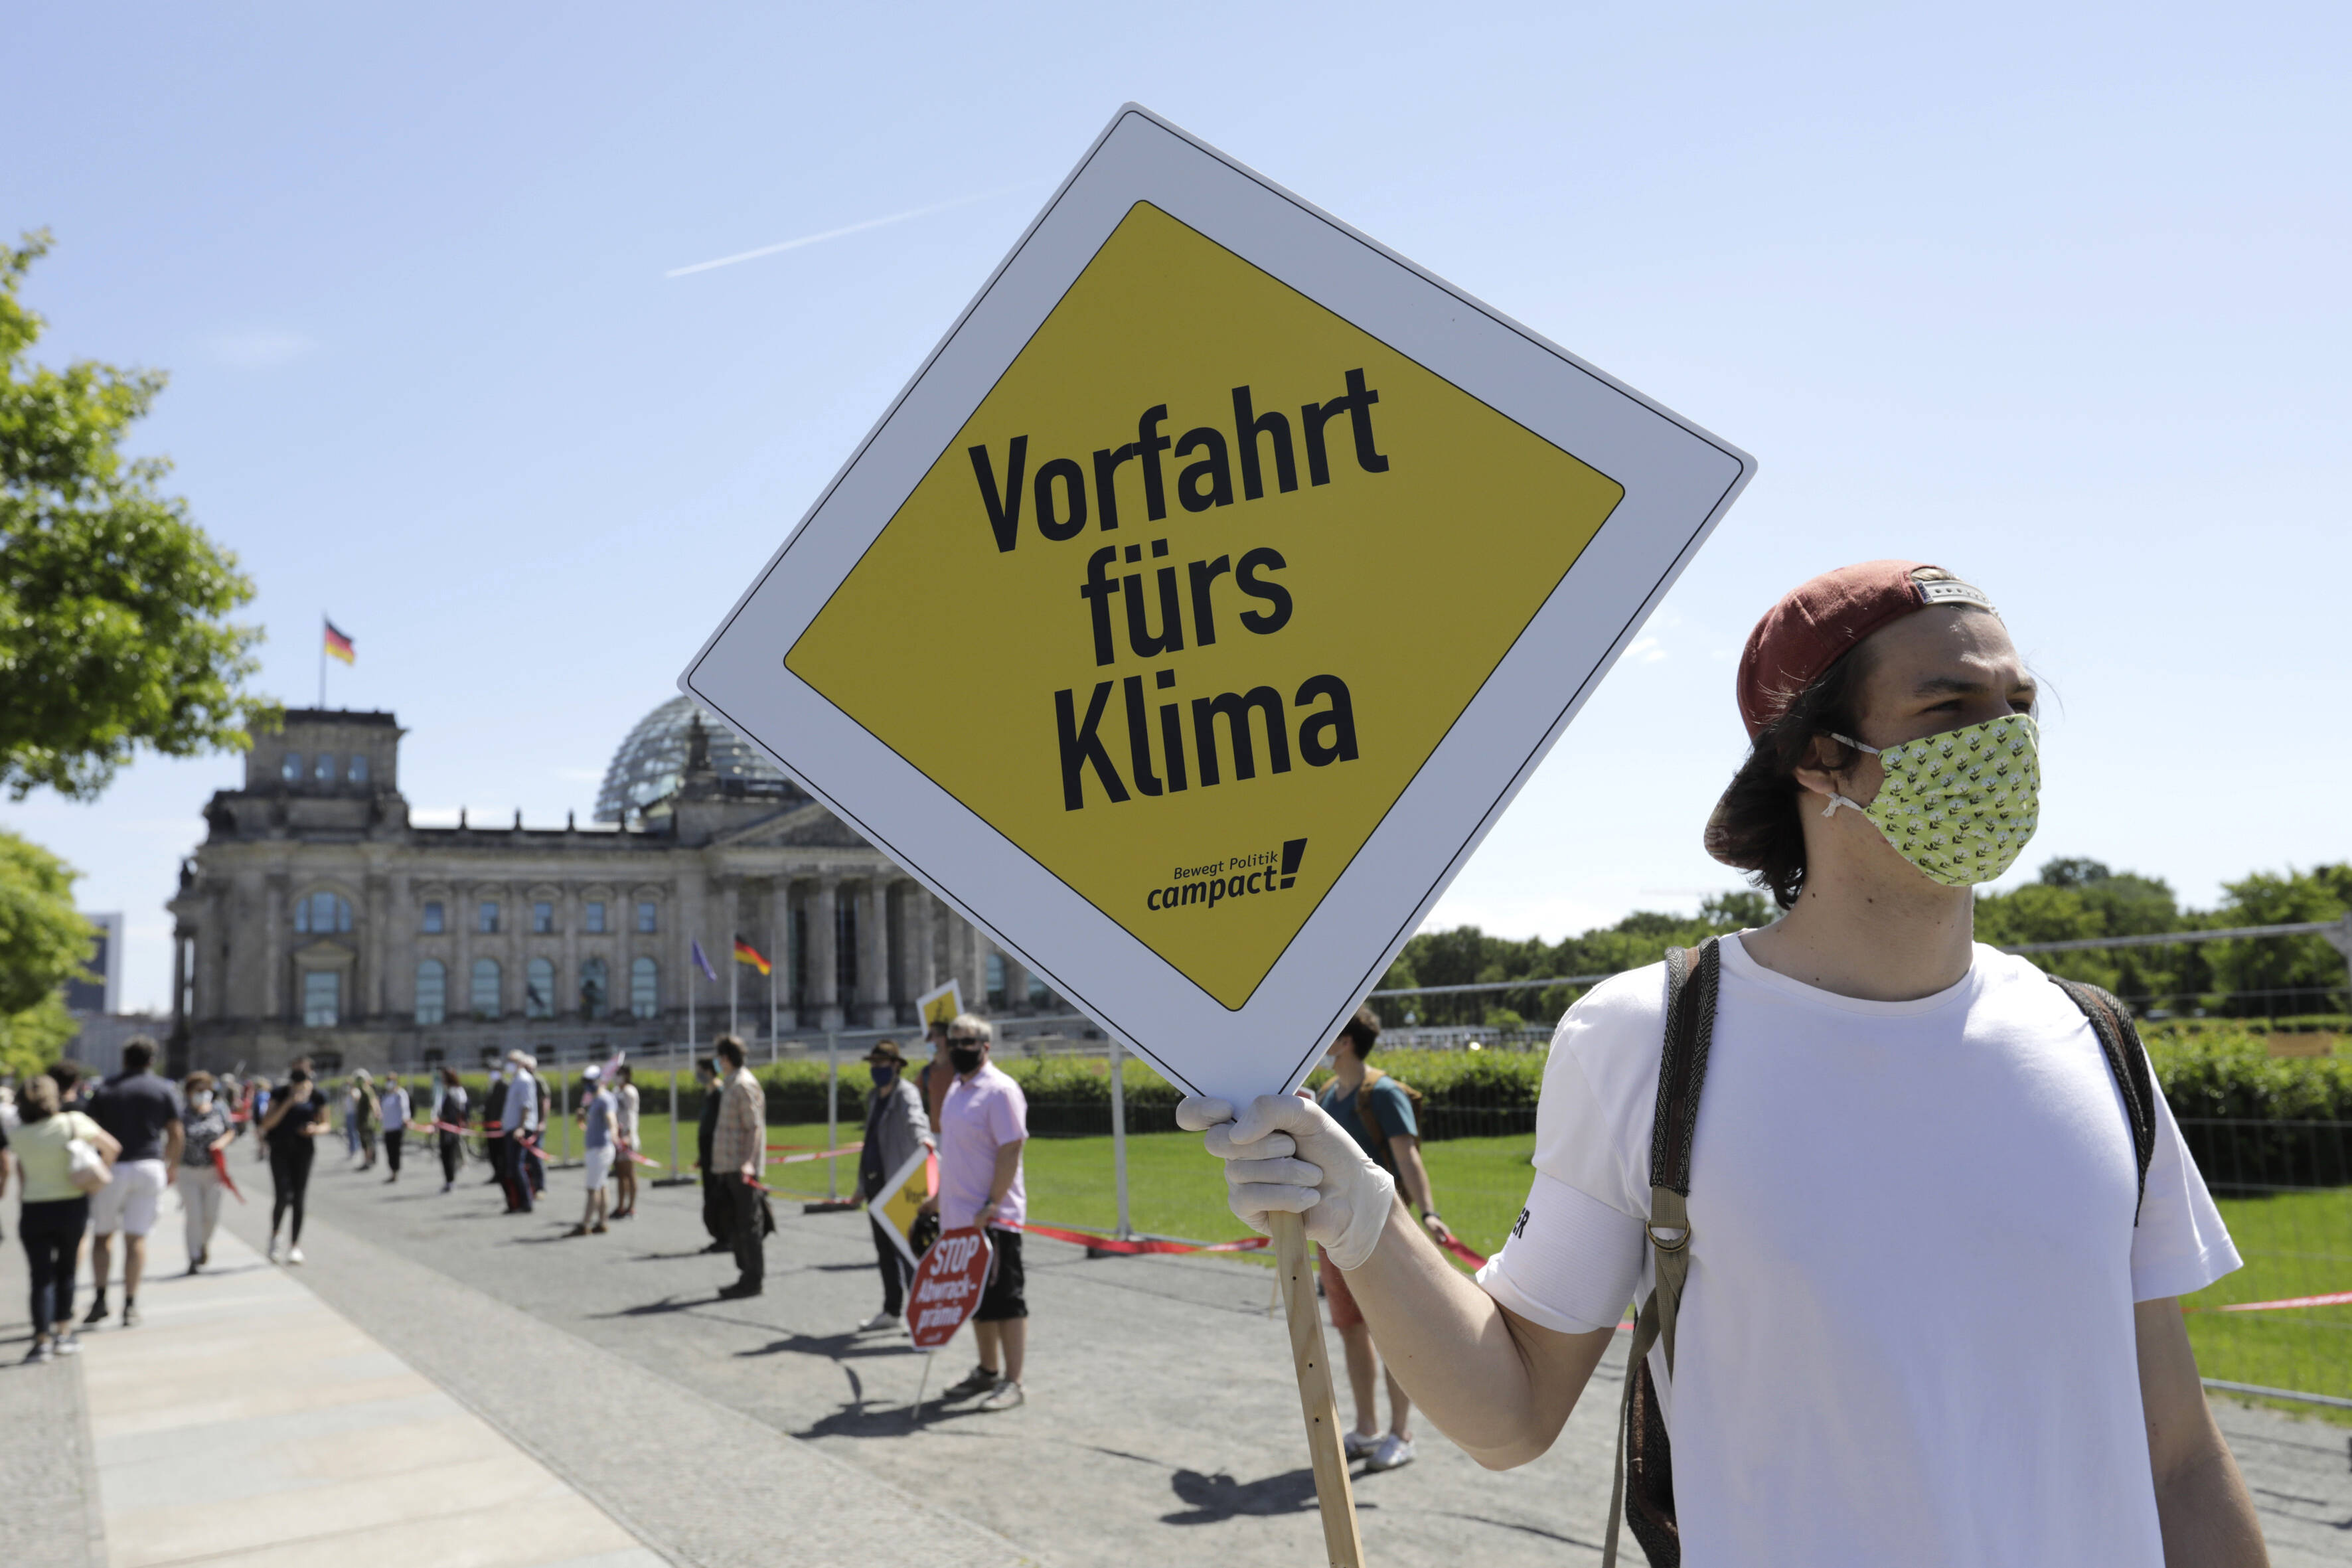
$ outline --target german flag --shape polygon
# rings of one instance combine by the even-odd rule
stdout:
[[[355,647],[352,639],[334,626],[331,621],[323,621],[324,651],[327,656],[334,658],[349,665],[355,665]]]
[[[754,968],[763,976],[771,973],[772,966],[769,960],[738,935],[733,942],[733,955],[736,962]]]

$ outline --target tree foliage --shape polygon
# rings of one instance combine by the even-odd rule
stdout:
[[[26,235],[16,249],[0,245],[0,777],[16,799],[44,784],[73,799],[94,797],[141,744],[170,756],[242,747],[248,725],[268,721],[271,706],[243,692],[261,631],[225,619],[254,594],[234,561],[190,521],[184,500],[162,492],[166,459],[126,458],[120,445],[166,384],[164,374],[81,361],[58,371],[32,364],[29,354],[46,323],[18,299],[25,277],[50,243],[45,231]]]
[[[61,994],[65,982],[80,974],[90,954],[96,930],[76,910],[72,897],[73,871],[54,855],[13,834],[0,831],[0,1068],[19,1071],[38,1070],[76,1031],[77,1026],[64,1008]]]

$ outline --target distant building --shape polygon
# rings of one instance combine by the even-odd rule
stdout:
[[[290,710],[279,732],[256,736],[242,789],[218,792],[205,809],[208,837],[183,868],[174,916],[174,1064],[274,1069],[305,1054],[327,1068],[477,1062],[516,1045],[568,1054],[685,1040],[691,984],[703,1043],[725,1027],[733,986],[747,1037],[769,1033],[769,981],[730,957],[738,933],[773,963],[780,1034],[908,1024],[914,997],[953,974],[970,1003],[1017,1013],[1059,1009],[1019,966],[887,859],[680,696],[646,715],[616,753],[599,797],[599,826],[474,825],[415,826],[397,784],[401,731],[390,712]],[[713,984],[691,971],[689,944],[698,940],[720,977]]]

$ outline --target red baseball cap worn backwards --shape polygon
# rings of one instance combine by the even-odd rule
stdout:
[[[1789,593],[1759,620],[1746,643],[1738,671],[1736,692],[1741,715],[1751,741],[1844,654],[1886,625],[1909,614],[1938,605],[1968,605],[1991,611],[1995,608],[1981,591],[1934,565],[1891,560],[1859,563],[1822,574]]]

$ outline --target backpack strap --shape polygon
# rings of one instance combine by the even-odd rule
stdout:
[[[1394,1170],[1394,1163],[1388,1136],[1372,1107],[1372,1091],[1376,1084],[1387,1075],[1381,1069],[1366,1065],[1361,1081],[1353,1097],[1355,1113],[1374,1142],[1373,1154],[1376,1162],[1385,1169]]]
[[[1695,950],[1670,950],[1665,957],[1667,1005],[1653,1134],[1651,1211],[1645,1232],[1654,1267],[1654,1287],[1637,1315],[1626,1366],[1612,1500],[1603,1552],[1603,1568],[1615,1568],[1626,1481],[1626,1451],[1636,1385],[1653,1343],[1663,1344],[1669,1377],[1673,1372],[1679,1304],[1687,1279],[1691,1235],[1686,1206],[1693,1143],[1719,988],[1719,939],[1709,938]]]
[[[2127,1007],[2111,993],[2088,983],[2051,975],[2053,981],[2087,1018],[2107,1061],[2129,1120],[2137,1167],[2137,1194],[2135,1211],[2135,1226],[2145,1197],[2145,1185],[2154,1150],[2156,1129],[2156,1092],[2146,1052]]]

